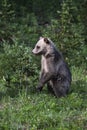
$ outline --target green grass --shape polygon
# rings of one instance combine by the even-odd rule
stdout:
[[[16,85],[14,90],[13,91],[9,89],[4,86],[3,82],[1,82],[0,87],[0,130],[86,130],[87,128],[87,76],[85,70],[84,70],[81,68],[79,68],[73,67],[72,70],[73,79],[70,92],[66,97],[60,98],[56,98],[48,92],[46,88],[40,93],[35,92],[35,87],[29,88],[29,86],[22,89],[23,90],[17,91],[15,90],[17,90]]]

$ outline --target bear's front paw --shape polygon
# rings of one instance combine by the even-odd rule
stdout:
[[[41,92],[42,91],[42,87],[36,87],[37,92]]]

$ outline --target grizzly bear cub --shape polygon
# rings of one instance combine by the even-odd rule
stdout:
[[[40,37],[39,41],[36,43],[35,47],[32,52],[34,53],[32,54],[38,55],[42,55],[41,64],[41,71],[40,76],[39,83],[36,90],[41,91],[45,83],[47,83],[47,85],[48,89],[53,91],[56,97],[58,97],[65,96],[68,92],[70,87],[71,81],[71,74],[69,69],[63,58],[62,54],[56,49],[53,42],[48,38],[46,38]]]

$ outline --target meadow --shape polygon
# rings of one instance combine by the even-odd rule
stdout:
[[[3,130],[86,130],[87,128],[87,75],[85,74],[85,70],[79,67],[73,67],[72,69],[71,67],[72,74],[72,78],[73,78],[70,92],[69,93],[66,97],[58,98],[48,92],[48,91],[45,86],[44,89],[41,93],[36,92],[35,88],[36,87],[31,85],[31,87],[29,87],[29,85],[24,86],[21,90],[17,89],[17,86],[15,86],[15,90],[14,91],[13,90],[13,88],[11,92],[11,88],[6,88],[3,83],[3,81],[0,85],[0,129]]]

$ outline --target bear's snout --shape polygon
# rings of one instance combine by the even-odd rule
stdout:
[[[35,54],[35,50],[33,48],[32,53]]]
[[[33,55],[34,54],[37,55],[38,54],[35,48],[32,50]]]

